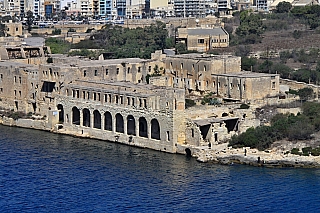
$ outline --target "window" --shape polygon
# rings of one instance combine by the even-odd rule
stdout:
[[[104,102],[107,102],[107,94],[105,94],[104,97]]]
[[[274,83],[276,82],[272,82],[272,89],[275,89],[276,84]]]
[[[96,69],[94,72],[94,76],[97,76],[98,75],[98,71]]]
[[[206,71],[207,71],[206,65],[205,64],[203,70]]]
[[[119,68],[117,68],[117,72],[116,72],[118,76],[119,72]]]
[[[21,77],[19,77],[19,78],[19,82],[21,85],[22,81]]]
[[[183,63],[181,63],[181,69],[183,69]]]
[[[86,70],[83,71],[83,76],[86,77],[87,73],[86,74]]]
[[[21,91],[19,91],[19,97],[21,97]]]
[[[4,79],[3,78],[3,74],[0,74],[0,80]]]
[[[127,97],[127,105],[130,105],[130,97]]]
[[[16,83],[16,76],[14,76],[14,83]]]
[[[203,44],[204,44],[204,39],[198,39],[198,43]]]
[[[138,71],[140,74],[141,70],[141,67],[138,67]]]
[[[130,67],[127,68],[127,73],[130,73]]]
[[[105,74],[108,75],[109,70],[107,68]]]
[[[96,93],[93,93],[93,100],[96,101]]]
[[[149,66],[148,69],[149,72],[151,72],[151,66]]]
[[[0,93],[4,92],[3,91],[3,88],[0,88]]]
[[[87,98],[85,96],[85,91],[81,92],[83,93],[83,99]]]
[[[218,82],[218,88],[220,88],[220,82]]]

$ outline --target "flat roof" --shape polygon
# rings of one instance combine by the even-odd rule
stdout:
[[[260,73],[254,72],[244,71],[240,71],[242,72],[234,73],[218,74],[211,74],[214,76],[219,76],[230,77],[247,78],[257,78],[264,77],[279,76],[279,74]]]
[[[220,59],[235,58],[239,58],[241,57],[230,55],[217,55],[202,53],[188,53],[190,54],[173,55],[167,55],[167,58],[183,58],[187,59],[202,60],[209,60]]]
[[[38,68],[38,66],[36,65],[29,64],[17,62],[16,61],[4,60],[2,61],[0,61],[0,66],[13,66],[17,68],[30,67],[34,68]]]
[[[187,31],[188,35],[227,35],[227,33],[220,27],[218,28],[188,28]]]
[[[194,120],[192,121],[198,125],[198,126],[202,126],[209,125],[213,123],[220,123],[224,121],[229,120],[239,119],[239,117],[224,117],[222,118],[215,118],[199,119]]]

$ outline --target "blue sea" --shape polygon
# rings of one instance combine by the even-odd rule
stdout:
[[[238,165],[227,166],[208,163],[204,164],[183,155],[170,154],[103,141],[84,139],[34,130],[11,127],[0,126],[0,212],[125,212],[294,212],[320,212],[320,169],[281,169],[263,168]]]

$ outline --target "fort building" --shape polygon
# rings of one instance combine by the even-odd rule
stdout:
[[[6,110],[21,111],[25,113],[33,114],[33,120],[39,116],[43,119],[40,124],[35,124],[35,120],[28,122],[19,121],[21,126],[47,130],[55,132],[112,141],[142,147],[174,153],[183,152],[185,147],[209,147],[227,140],[233,135],[244,131],[250,127],[259,125],[259,121],[255,117],[253,109],[240,109],[239,104],[272,98],[277,98],[279,91],[279,76],[275,74],[261,74],[241,71],[241,62],[240,57],[223,55],[192,54],[169,56],[156,51],[150,59],[129,58],[125,59],[91,60],[85,58],[46,54],[43,48],[38,50],[38,54],[32,55],[36,60],[29,60],[31,55],[23,55],[26,49],[16,49],[15,55],[20,52],[21,57],[8,57],[0,61],[0,107]],[[186,100],[194,96],[201,97],[208,94],[222,102],[228,101],[227,104],[195,106],[190,108],[186,108]],[[3,48],[2,54],[8,56],[15,50]]]

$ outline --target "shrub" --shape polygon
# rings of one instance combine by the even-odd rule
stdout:
[[[190,99],[185,99],[185,108],[188,108],[196,105],[195,101]]]
[[[61,35],[61,29],[56,29],[56,27],[53,31],[52,29],[52,34],[55,35]]]
[[[291,150],[291,154],[300,155],[301,155],[301,153],[298,148],[294,148]]]
[[[249,109],[251,107],[249,105],[245,104],[241,104],[240,107],[240,109]]]

